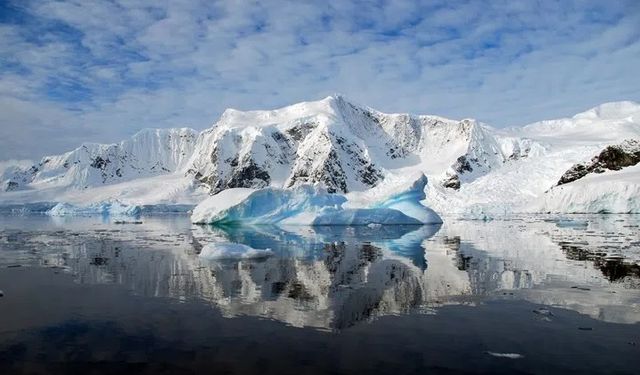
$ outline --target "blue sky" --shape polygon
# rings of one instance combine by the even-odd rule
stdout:
[[[452,118],[473,117],[497,127],[526,124],[538,120],[569,116],[604,102],[623,100],[640,101],[640,1],[402,1],[162,1],[145,2],[129,0],[94,1],[0,0],[0,159],[36,158],[70,149],[85,141],[115,142],[143,128],[187,126],[202,129],[212,125],[225,108],[259,109],[276,107],[338,93],[382,111],[434,114]]]

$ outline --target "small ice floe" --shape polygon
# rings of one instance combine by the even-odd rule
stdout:
[[[231,259],[248,259],[265,258],[273,255],[273,251],[269,249],[255,249],[246,245],[237,243],[210,243],[203,247],[199,256],[202,258],[214,260]]]
[[[525,357],[521,354],[517,353],[502,353],[487,351],[486,353],[494,357],[502,358],[515,359],[519,359]]]
[[[554,314],[549,310],[545,308],[541,308],[539,309],[533,310],[534,313],[539,315],[546,316],[553,316]]]
[[[534,313],[540,316],[540,320],[548,322],[550,322],[552,321],[551,317],[555,315],[548,309],[544,308],[539,308],[541,309],[537,309],[533,310]]]
[[[579,220],[563,219],[561,219],[556,222],[556,226],[562,228],[585,228],[589,225],[587,221]]]

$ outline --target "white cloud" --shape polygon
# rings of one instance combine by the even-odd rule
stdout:
[[[455,118],[474,117],[497,126],[522,124],[542,119],[569,115],[606,101],[640,99],[640,75],[636,74],[640,53],[640,6],[634,0],[603,3],[598,1],[478,2],[352,1],[331,2],[281,1],[159,1],[142,4],[137,1],[45,1],[9,3],[4,10],[6,22],[1,25],[0,70],[0,159],[37,157],[66,150],[83,141],[115,141],[145,127],[193,126],[200,129],[210,125],[226,107],[245,109],[269,108],[340,92],[361,103],[391,112],[433,113]]]

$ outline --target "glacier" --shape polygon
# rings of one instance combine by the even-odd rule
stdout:
[[[117,200],[111,200],[109,201],[98,202],[86,205],[75,205],[67,203],[58,203],[46,212],[47,215],[52,216],[91,216],[96,215],[100,216],[121,217],[133,217],[141,215],[141,207],[134,205],[125,204]]]
[[[617,171],[608,171],[598,174],[591,174],[576,181],[554,187],[547,192],[544,197],[533,210],[550,213],[623,213],[636,214],[640,213],[640,164]]]

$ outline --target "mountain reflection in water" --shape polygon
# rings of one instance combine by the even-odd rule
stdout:
[[[115,225],[95,220],[5,217],[0,235],[0,266],[55,267],[69,273],[81,284],[121,284],[137,295],[200,300],[212,305],[226,317],[249,315],[282,321],[293,326],[340,330],[384,315],[427,312],[445,304],[463,303],[473,305],[487,298],[517,298],[536,303],[571,309],[605,321],[631,323],[640,322],[640,275],[638,271],[640,245],[636,216],[621,218],[588,217],[588,225],[568,225],[556,219],[519,218],[503,221],[485,222],[450,220],[439,226],[325,227],[222,227],[192,226],[185,217],[147,218],[143,225]],[[207,260],[198,256],[204,245],[217,242],[238,243],[257,249],[272,249],[273,256],[256,259],[229,259]]]

